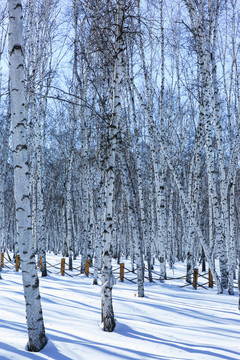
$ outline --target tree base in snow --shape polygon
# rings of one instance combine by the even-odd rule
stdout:
[[[32,344],[30,340],[27,344],[27,350],[30,352],[38,352],[42,350],[46,345],[48,341],[47,337],[44,335],[37,345]]]
[[[115,328],[116,324],[115,319],[111,317],[112,318],[109,318],[105,319],[103,323],[102,322],[103,330],[104,331],[109,332],[113,332]]]
[[[47,270],[43,270],[41,274],[42,277],[47,277],[48,273],[47,275]]]

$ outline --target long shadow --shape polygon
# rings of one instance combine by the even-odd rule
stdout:
[[[191,299],[191,298],[196,301],[196,290],[188,289],[184,289],[178,286],[172,286],[167,284],[163,284],[167,289],[168,290],[172,288],[174,291],[173,293],[169,292],[165,294],[164,295],[171,298],[176,298],[176,291],[178,294],[177,298],[185,300],[186,299]],[[212,293],[212,292],[208,294],[211,295],[215,298],[211,300],[218,304],[222,304],[222,297],[227,296],[227,299],[229,295],[224,294],[220,294]],[[207,303],[210,302],[210,298],[205,296],[208,295],[207,290],[205,290],[205,292],[198,291],[198,301],[202,301]],[[235,291],[235,296],[238,297],[238,291]],[[156,292],[152,294],[156,297]],[[220,311],[226,312],[228,311],[221,310]]]
[[[179,341],[163,340],[160,338],[155,336],[148,333],[139,332],[135,330],[125,324],[118,324],[117,329],[116,327],[116,332],[128,338],[131,338],[142,341],[149,341],[155,343],[161,344],[175,348],[190,353],[197,354],[214,356],[214,359],[236,360],[240,357],[240,353],[232,350],[224,349],[223,348],[214,346],[196,344],[198,345],[184,343]],[[229,353],[230,354],[226,356],[215,352],[218,351]],[[199,349],[200,347],[205,348],[210,350],[203,350]]]
[[[22,332],[26,332],[27,331],[26,329],[26,325],[22,324],[21,323],[8,320],[1,320],[0,327],[1,328],[5,329],[7,328],[11,330],[14,330]]]
[[[48,342],[44,349],[40,352],[39,353],[35,353],[17,349],[16,347],[0,342],[0,358],[1,360],[5,360],[5,359],[9,360],[9,358],[4,356],[1,354],[1,350],[7,351],[8,352],[12,354],[14,354],[15,359],[18,359],[17,355],[18,355],[22,356],[24,360],[26,359],[39,360],[44,358],[40,355],[43,354],[47,355],[49,359],[50,358],[54,360],[73,360],[70,358],[60,353],[51,340],[48,340]]]
[[[194,306],[194,309],[183,307],[185,308],[181,308],[165,305],[164,306],[162,302],[161,304],[161,299],[159,296],[159,304],[148,303],[144,299],[144,304],[140,303],[137,303],[133,300],[128,300],[128,303],[131,303],[135,307],[139,305],[143,305],[147,307],[155,308],[159,310],[163,310],[172,313],[176,314],[177,313],[182,316],[186,316],[190,318],[198,319],[207,321],[212,323],[221,324],[225,321],[227,320],[232,322],[233,323],[239,324],[239,320],[237,319],[221,318],[221,316],[213,315],[214,314],[209,315],[209,316],[202,311],[197,309],[197,306]],[[120,302],[124,302],[124,299],[123,299],[119,297],[115,297],[115,301],[116,300]],[[233,311],[229,313],[232,314],[236,315]],[[211,310],[217,312],[219,311],[217,310]],[[164,300],[165,304],[166,300]],[[181,303],[180,306],[182,306]]]
[[[228,320],[228,324],[233,323],[239,323],[239,321],[234,319],[222,319],[219,315],[219,319],[217,316],[212,322],[212,317],[207,317],[199,311],[197,316],[195,316],[195,312],[192,310],[190,310],[190,314],[186,314],[188,310],[184,310],[182,313],[180,308],[178,311],[174,308],[167,306],[160,305],[159,308],[162,310],[169,312],[169,318],[168,316],[169,321],[158,320],[148,316],[142,315],[138,312],[137,314],[130,314],[133,320],[141,321],[144,323],[151,323],[158,326],[165,326],[169,328],[179,329],[183,329],[198,333],[202,331],[206,333],[213,334],[220,336],[229,336],[233,339],[237,339],[239,342],[239,336],[236,336],[236,331],[232,330],[228,328],[222,328],[223,333],[219,332],[219,324],[225,325],[225,321]],[[206,328],[202,329],[198,326],[194,326],[194,322],[188,325],[180,323],[171,322],[171,314],[175,316],[176,313],[193,318],[194,318],[196,323],[197,319],[208,321],[211,325]],[[116,311],[116,315],[119,319],[128,320],[129,316],[129,312],[125,312],[117,313]],[[151,304],[148,305],[154,308],[154,306],[158,308],[158,306]],[[214,326],[212,325],[217,324]]]
[[[0,342],[0,356],[1,360],[10,360],[2,355],[1,354],[1,349],[13,354],[17,357],[17,354],[22,356],[24,359],[41,360],[41,353],[46,355],[53,360],[74,360],[60,353],[52,341],[77,345],[84,350],[84,348],[94,350],[102,354],[109,355],[113,359],[133,360],[140,357],[143,359],[162,360],[168,360],[181,359],[174,356],[169,357],[158,354],[153,354],[142,351],[139,351],[129,348],[128,349],[121,347],[88,340],[77,336],[71,336],[71,340],[64,332],[54,330],[49,338],[50,340],[44,349],[39,353],[32,353],[18,349],[12,346]],[[203,356],[204,355],[212,356],[215,360],[234,360],[238,359],[239,353],[211,346],[201,346],[207,349],[199,349],[200,345],[190,345],[182,342],[170,341],[171,340],[165,341],[158,337],[148,334],[139,332],[124,324],[118,324],[115,333],[128,338],[143,341],[148,341],[180,350],[187,353],[191,353],[194,360],[195,355]],[[218,351],[224,351],[229,354],[225,355],[219,354]],[[81,360],[80,355],[77,360]],[[182,356],[181,360],[185,360]]]
[[[43,293],[41,297],[42,300],[42,304],[47,304],[47,303],[55,305],[59,305],[63,306],[63,305],[70,309],[76,310],[77,309],[78,311],[83,310],[91,311],[95,313],[99,313],[99,307],[89,304],[89,296],[87,300],[86,298],[86,303],[83,303],[82,301],[67,299],[63,298],[65,297],[61,297],[54,295],[48,295],[46,298]],[[57,313],[57,310],[54,311]],[[77,315],[73,315],[74,317]],[[61,314],[60,310],[59,313]]]
[[[112,359],[134,360],[139,359],[139,356],[141,356],[141,359],[151,360],[149,359],[161,360],[160,354],[151,354],[147,352],[139,351],[123,347],[119,347],[114,345],[110,345],[106,343],[102,343],[94,341],[92,341],[72,335],[73,339],[66,338],[57,334],[55,335],[51,334],[51,339],[56,342],[67,343],[77,345],[82,348],[84,353],[84,348],[94,350],[103,356],[103,355],[107,356],[111,356]],[[82,359],[79,356],[78,360]],[[119,353],[121,350],[122,354]],[[136,355],[138,356],[136,359]],[[55,332],[59,333],[58,331]]]
[[[118,324],[114,332],[115,333],[128,339],[127,343],[130,344],[129,339],[133,339],[139,341],[145,341],[160,345],[161,345],[176,349],[193,354],[193,360],[195,355],[203,356],[204,355],[212,356],[216,360],[237,360],[239,357],[239,352],[209,345],[191,344],[179,341],[164,340],[159,337],[146,333],[137,331],[125,324]],[[85,338],[81,338],[75,335],[71,335],[71,339],[62,335],[66,335],[64,332],[53,330],[50,338],[55,341],[59,341],[62,343],[78,344],[79,346],[97,350],[99,352],[106,353],[114,358],[118,359],[122,358],[128,360],[136,359],[133,354],[140,356],[144,359],[161,359],[160,354],[158,355],[135,350],[129,348],[121,347],[114,345],[100,343],[95,341],[91,341]],[[227,355],[218,354],[224,351]],[[119,350],[124,353],[123,355],[118,353]]]
[[[202,330],[199,326],[195,327],[193,323],[188,326],[179,322],[179,324],[170,321],[171,319],[171,314],[169,317],[169,321],[158,320],[151,317],[139,314],[133,315],[135,314],[131,314],[131,318],[134,320],[141,321],[144,323],[150,323],[156,325],[182,329],[189,329],[189,330],[198,332]],[[119,313],[116,312],[116,316],[123,319],[128,320],[129,318],[129,313],[125,312],[124,314],[123,312]],[[235,334],[236,336],[236,331],[223,328],[225,329],[222,329],[224,332],[229,334],[229,336],[234,337]],[[221,333],[216,332],[216,333],[211,330],[218,329],[218,326],[213,327],[212,325],[209,332],[208,329],[203,329],[204,332],[214,333],[217,335],[221,335]],[[235,336],[237,340],[239,337]],[[174,311],[171,312],[174,314]],[[210,320],[208,321],[212,323]],[[199,319],[201,319],[200,316]]]

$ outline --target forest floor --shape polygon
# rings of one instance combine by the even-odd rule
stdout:
[[[30,353],[25,350],[27,335],[21,273],[6,267],[2,271],[2,279],[0,285],[0,360],[115,360],[119,359],[126,360],[224,360],[240,360],[240,313],[238,309],[238,289],[233,297],[226,294],[218,295],[216,287],[212,289],[200,287],[197,291],[192,286],[180,287],[185,284],[184,279],[168,280],[161,284],[158,280],[154,283],[145,282],[145,298],[137,298],[137,285],[127,280],[123,283],[117,279],[116,284],[113,289],[113,305],[117,323],[114,333],[103,332],[100,325],[100,309],[101,285],[92,285],[93,279],[91,275],[87,277],[83,274],[76,276],[62,276],[53,271],[45,278],[40,278],[41,295],[46,331],[49,340],[45,348],[39,353]],[[185,274],[185,265],[177,262],[174,270],[168,270],[169,277],[178,277]],[[60,258],[49,254],[47,260],[51,263],[56,264],[60,262]]]

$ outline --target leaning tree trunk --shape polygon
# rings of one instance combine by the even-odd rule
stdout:
[[[9,0],[9,66],[10,78],[11,112],[13,147],[14,175],[14,192],[16,208],[17,239],[19,244],[24,292],[26,307],[26,315],[29,341],[28,342],[28,351],[39,351],[46,345],[47,341],[44,325],[39,290],[39,281],[35,261],[34,247],[32,241],[32,232],[29,185],[29,168],[27,142],[27,121],[25,115],[24,71],[24,58],[22,44],[22,6],[20,0]]]

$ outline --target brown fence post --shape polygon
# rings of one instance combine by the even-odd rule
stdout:
[[[63,277],[65,274],[65,258],[62,258],[61,261],[61,273]]]
[[[90,261],[88,258],[85,263],[85,274],[88,278],[89,274]]]
[[[193,282],[193,286],[197,291],[198,276],[198,270],[196,267],[194,270]]]
[[[123,282],[124,282],[124,263],[120,263],[120,281]]]
[[[213,278],[210,268],[209,270],[209,287],[212,288],[213,288]]]
[[[20,255],[18,254],[17,253],[15,262],[15,266],[17,273],[19,271],[20,263]]]
[[[40,271],[42,271],[42,256],[40,254],[40,258],[39,265]]]
[[[1,252],[1,266],[3,269],[4,265],[4,252]]]

